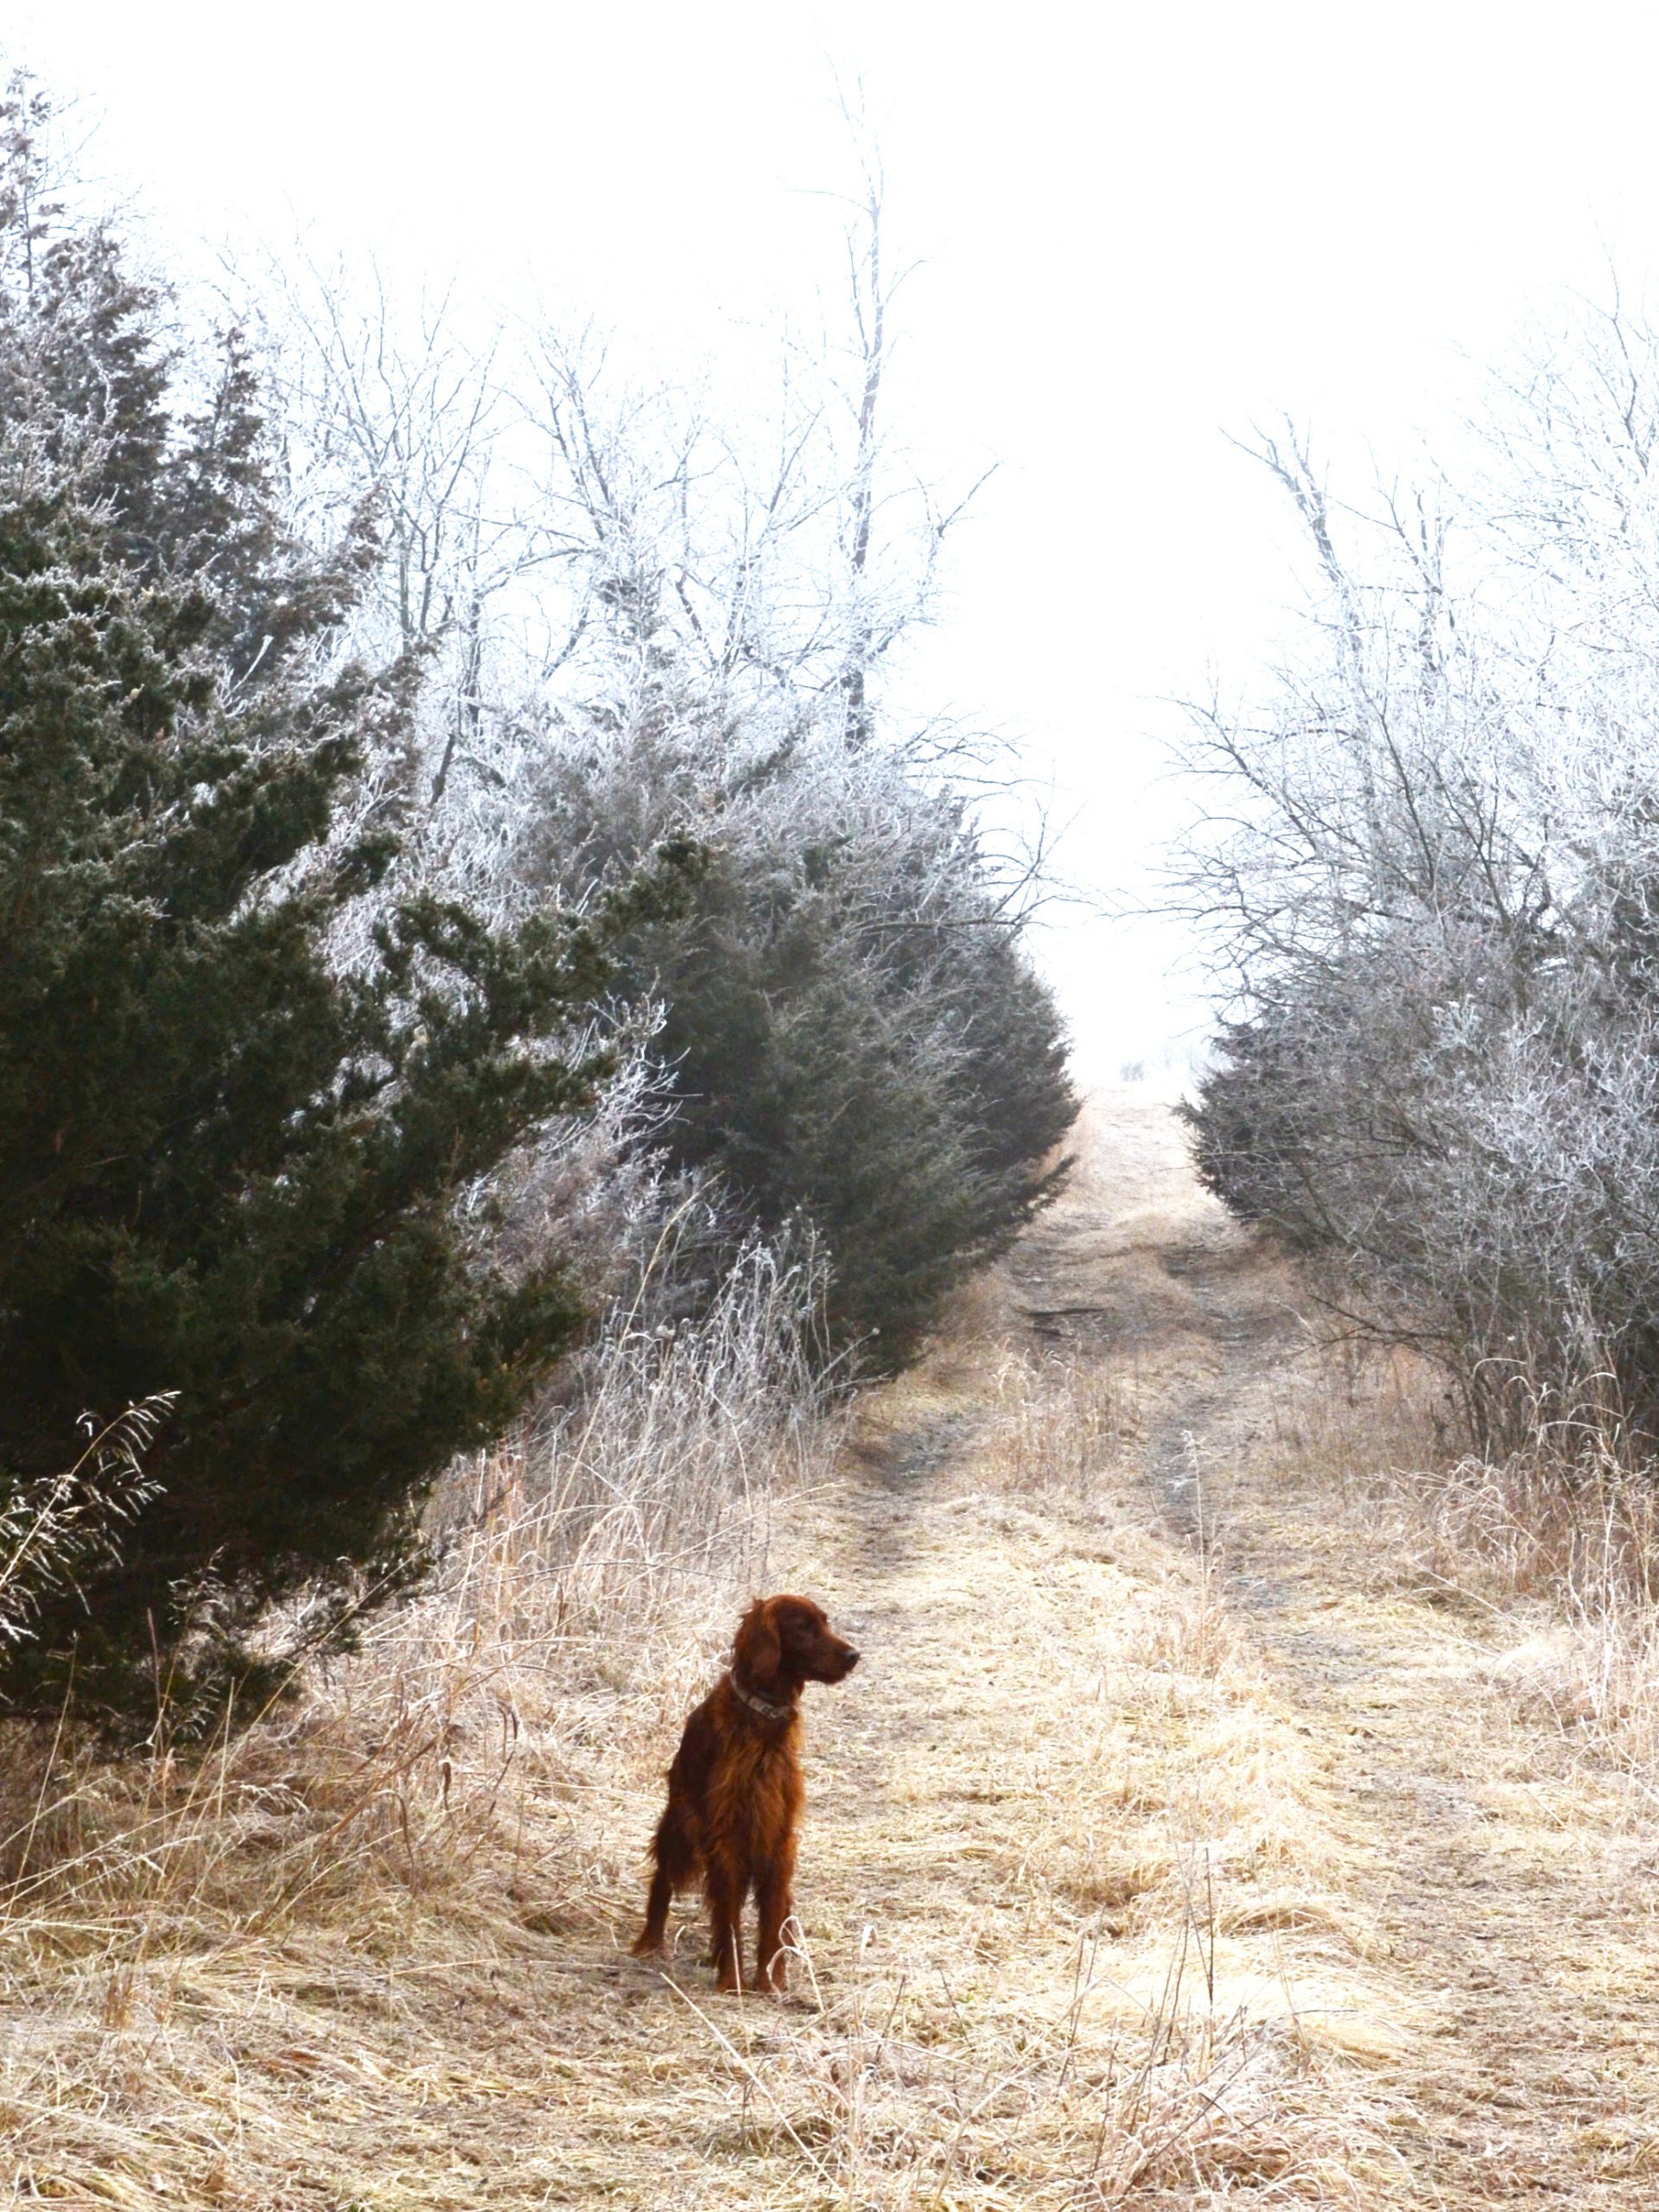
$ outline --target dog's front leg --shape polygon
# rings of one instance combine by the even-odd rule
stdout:
[[[792,1915],[792,1877],[796,1856],[792,1837],[779,1855],[767,1865],[757,1879],[757,1900],[760,1917],[758,1967],[764,1981],[774,1991],[782,1994],[787,1987],[786,1957],[783,1948],[785,1926]]]
[[[748,1881],[725,1862],[709,1866],[707,1891],[711,1923],[711,1960],[717,1968],[717,1986],[721,1993],[734,1993],[744,1986],[741,1916]]]

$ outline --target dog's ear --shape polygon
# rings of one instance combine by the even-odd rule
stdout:
[[[733,1669],[755,1688],[765,1688],[775,1680],[781,1657],[781,1647],[771,1600],[757,1599],[748,1609],[738,1628],[733,1648]]]

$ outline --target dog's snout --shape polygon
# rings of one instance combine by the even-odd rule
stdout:
[[[849,1673],[859,1662],[861,1655],[857,1649],[850,1646],[846,1647],[845,1662],[847,1669]]]

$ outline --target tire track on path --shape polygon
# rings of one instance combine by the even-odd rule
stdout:
[[[1287,1466],[1282,1435],[1311,1385],[1294,1277],[1198,1192],[1174,1122],[1164,1108],[1121,1098],[1105,1104],[1098,1180],[1118,1183],[1119,1201],[1038,1230],[1022,1256],[1023,1281],[1033,1305],[1094,1308],[1103,1322],[1071,1332],[1140,1367],[1148,1402],[1141,1467],[1162,1524],[1187,1547],[1204,1549],[1309,1741],[1343,1825],[1376,1871],[1369,1886],[1382,1952],[1408,1993],[1417,2032],[1396,2078],[1414,2116],[1401,2140],[1426,2200],[1456,2208],[1546,2200],[1582,2208],[1659,2206],[1659,1905],[1654,1824],[1637,1790],[1580,1757],[1549,1714],[1523,1710],[1504,1682],[1504,1661],[1539,1625],[1524,1610],[1449,1617],[1438,1593],[1399,1589],[1363,1509]],[[1162,1211],[1169,1225],[1162,1239],[1144,1234],[1147,1216]]]

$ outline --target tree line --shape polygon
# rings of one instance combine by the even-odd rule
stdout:
[[[893,330],[879,165],[868,156],[849,227],[849,337],[813,352],[790,347],[766,401],[723,413],[699,390],[628,383],[596,345],[531,328],[466,344],[452,321],[278,261],[213,326],[137,264],[120,228],[55,160],[52,103],[21,77],[0,104],[0,1695],[20,1715],[75,1708],[116,1731],[246,1709],[423,1568],[423,1505],[442,1468],[526,1414],[628,1281],[631,1325],[695,1314],[757,1236],[817,1254],[816,1359],[869,1372],[908,1358],[966,1271],[1003,1247],[1057,1186],[1052,1157],[1074,1113],[1057,1009],[1023,948],[1034,869],[988,834],[978,794],[1001,772],[979,740],[899,713],[889,671],[930,606],[947,535],[962,509],[904,470],[882,418]]]
[[[1194,711],[1187,761],[1211,796],[1183,863],[1183,899],[1210,936],[1228,983],[1221,1047],[1192,1115],[1198,1163],[1213,1190],[1313,1259],[1330,1307],[1350,1330],[1425,1350],[1456,1380],[1479,1440],[1500,1450],[1548,1435],[1570,1454],[1590,1431],[1645,1454],[1659,1433],[1659,330],[1618,297],[1541,328],[1508,370],[1490,378],[1458,468],[1341,498],[1293,428],[1256,448],[1300,517],[1313,577],[1304,633],[1258,709],[1214,700]]]

